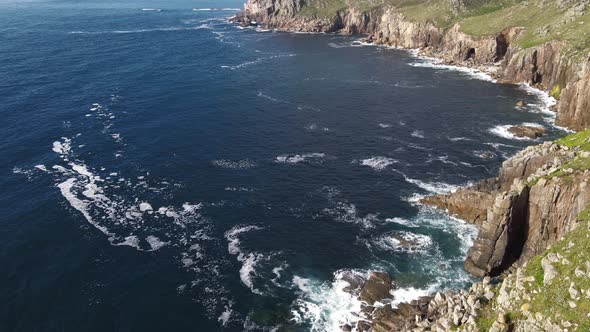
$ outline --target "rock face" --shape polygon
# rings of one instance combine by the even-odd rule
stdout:
[[[541,145],[530,147],[503,163],[499,177],[485,181],[472,187],[463,189],[451,194],[441,195],[425,198],[422,202],[445,210],[454,215],[480,225],[480,231],[473,247],[469,250],[465,265],[466,269],[475,276],[497,275],[513,264],[521,264],[541,252],[577,226],[577,216],[590,202],[590,188],[588,184],[590,173],[586,170],[575,170],[567,167],[573,160],[587,162],[586,152],[578,152],[551,142],[547,142]]]
[[[524,137],[534,139],[543,136],[546,130],[542,127],[520,125],[518,126],[513,126],[509,128],[508,129],[508,133],[509,132],[517,137]]]
[[[409,21],[395,7],[381,6],[365,11],[349,6],[335,12],[332,17],[317,18],[311,15],[299,15],[306,6],[306,0],[248,0],[244,7],[244,11],[232,19],[236,23],[247,25],[255,24],[282,30],[304,32],[338,32],[352,34],[367,34],[370,42],[412,49],[420,49],[422,54],[439,58],[446,63],[483,69],[497,78],[499,82],[514,83],[526,83],[546,91],[559,92],[560,102],[557,115],[557,124],[576,130],[580,130],[590,127],[590,58],[583,60],[574,60],[562,54],[563,46],[558,42],[553,41],[534,47],[523,49],[512,43],[526,31],[518,27],[509,28],[494,36],[473,36],[462,33],[460,24],[456,24],[448,29],[442,29],[427,21]],[[453,10],[458,13],[466,9],[462,0],[451,0]]]

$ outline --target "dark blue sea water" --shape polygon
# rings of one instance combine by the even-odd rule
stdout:
[[[0,202],[0,331],[232,331],[269,329],[331,331],[347,320],[353,320],[359,304],[342,290],[346,283],[340,277],[347,271],[364,274],[372,270],[389,271],[400,288],[394,293],[398,302],[439,290],[466,286],[472,279],[461,269],[464,257],[477,229],[414,203],[418,196],[453,190],[459,185],[494,175],[503,160],[525,146],[539,142],[512,139],[502,126],[531,122],[547,127],[550,139],[561,133],[551,127],[544,96],[516,86],[494,84],[474,74],[440,66],[404,51],[361,45],[355,36],[293,34],[237,28],[226,21],[236,10],[192,10],[242,6],[237,1],[36,1],[0,2]],[[514,108],[516,100],[526,100],[528,107]],[[414,244],[409,248],[399,245],[402,238]]]

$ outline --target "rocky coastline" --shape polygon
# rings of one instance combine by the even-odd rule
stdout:
[[[330,18],[298,15],[307,3],[303,0],[250,0],[246,3],[243,11],[231,19],[232,22],[246,26],[256,25],[271,29],[294,32],[360,34],[367,35],[367,42],[407,49],[419,49],[420,55],[437,58],[445,64],[474,68],[488,73],[500,83],[524,83],[549,93],[560,101],[555,108],[557,125],[577,131],[590,127],[590,54],[583,58],[573,58],[564,54],[565,45],[558,41],[549,41],[537,46],[524,49],[515,42],[526,30],[521,27],[510,27],[496,35],[484,36],[472,36],[463,32],[459,22],[446,29],[441,28],[429,21],[416,21],[408,19],[394,6],[381,6],[365,11],[350,7],[339,10]]]
[[[564,45],[558,41],[549,41],[540,45],[524,49],[514,43],[524,32],[523,28],[513,27],[491,36],[472,36],[462,32],[459,22],[445,30],[428,21],[410,21],[393,6],[381,6],[365,11],[350,7],[340,10],[330,19],[297,15],[307,3],[303,0],[249,0],[242,12],[232,19],[234,23],[295,32],[338,32],[348,34],[364,34],[368,43],[419,50],[420,55],[437,58],[444,64],[474,68],[487,73],[500,83],[524,83],[549,93],[559,101],[553,110],[556,114],[556,124],[580,132],[557,141],[529,147],[504,162],[497,177],[483,181],[449,194],[426,197],[419,203],[443,210],[452,215],[479,226],[479,234],[465,261],[465,270],[483,279],[466,290],[437,294],[394,306],[390,306],[395,283],[386,273],[376,272],[364,279],[355,276],[345,279],[351,286],[346,289],[363,303],[358,322],[341,326],[343,331],[584,331],[589,326],[559,311],[590,305],[590,260],[570,264],[576,247],[584,250],[590,229],[588,208],[590,204],[590,131],[585,131],[590,125],[590,57],[575,60],[563,54]],[[570,286],[563,291],[566,297],[556,313],[544,312],[540,300],[551,288],[551,281],[560,272]],[[537,138],[543,134],[537,127],[510,127],[511,133],[519,137]],[[587,285],[585,290],[575,285]]]

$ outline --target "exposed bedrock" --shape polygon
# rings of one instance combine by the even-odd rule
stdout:
[[[494,36],[473,36],[463,33],[460,25],[456,24],[448,29],[442,29],[427,21],[412,21],[407,19],[394,7],[382,6],[366,11],[361,11],[353,6],[339,10],[330,18],[317,18],[312,15],[301,15],[308,5],[305,0],[250,0],[245,4],[244,11],[231,20],[247,26],[253,24],[289,31],[310,32],[338,32],[350,34],[366,34],[371,42],[404,48],[419,49],[425,55],[441,58],[445,63],[477,67],[490,72],[501,82],[510,83],[526,83],[552,93],[560,102],[557,112],[557,124],[576,130],[580,130],[590,127],[590,59],[576,60],[564,55],[563,47],[559,42],[551,41],[535,47],[523,49],[513,42],[524,33],[526,29],[517,27],[509,28]],[[457,10],[461,11],[461,6],[457,6]]]
[[[590,173],[586,170],[576,170],[567,166],[573,162],[588,162],[588,152],[578,152],[551,142],[537,146],[529,147],[504,163],[497,178],[486,180],[471,187],[462,189],[454,193],[425,198],[422,202],[445,210],[463,219],[480,225],[480,230],[474,245],[469,251],[464,267],[475,276],[497,275],[513,264],[521,265],[533,256],[542,252],[578,225],[577,217],[590,202],[590,188],[588,184]]]

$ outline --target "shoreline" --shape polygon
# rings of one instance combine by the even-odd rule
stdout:
[[[406,52],[413,58],[425,61],[421,63],[409,64],[414,67],[421,67],[454,71],[465,73],[476,79],[489,82],[496,84],[501,84],[512,85],[536,97],[542,105],[537,112],[547,115],[543,120],[550,126],[567,134],[571,134],[578,131],[556,124],[557,112],[556,110],[559,106],[559,101],[550,95],[549,91],[536,87],[525,81],[513,81],[501,80],[498,71],[503,68],[500,64],[488,65],[481,65],[475,64],[471,65],[467,62],[459,64],[445,60],[444,58],[430,52],[424,50],[428,48],[407,48],[388,44],[369,41],[366,39],[372,36],[369,34],[353,34],[343,33],[339,31],[329,32],[322,31],[316,32],[296,31],[266,26],[258,24],[248,26],[244,26],[235,21],[238,16],[228,18],[228,22],[241,30],[245,30],[249,29],[259,33],[278,32],[292,34],[323,35],[336,35],[352,37],[358,36],[359,38],[352,41],[351,44],[357,43],[359,46],[352,45],[349,47],[377,47],[398,50]],[[520,124],[515,124],[510,126],[517,126]]]
[[[422,49],[407,48],[380,43],[366,42],[367,35],[363,33],[361,39],[352,42],[363,46],[382,47],[405,51],[414,58],[424,61],[424,65],[413,65],[417,67],[428,67],[462,72],[468,74],[475,79],[482,80],[497,84],[509,84],[523,90],[537,99],[539,103],[537,111],[542,114],[544,122],[563,133],[562,137],[576,131],[556,125],[557,112],[555,110],[559,103],[549,92],[538,87],[534,87],[526,81],[517,81],[513,82],[500,79],[498,71],[502,69],[500,65],[492,65],[488,66],[473,64],[466,62],[459,64],[446,60],[442,57]],[[446,291],[435,288],[429,286],[427,290],[413,288],[415,295],[397,301],[395,306],[391,303],[395,311],[400,304],[411,307],[420,307],[426,302],[436,301],[436,298],[441,296],[441,292],[445,292],[443,297],[451,298],[455,296],[464,296],[466,291],[477,289],[477,296],[482,296],[484,290],[489,292],[490,286],[490,278],[476,275],[477,280],[465,289]],[[442,209],[438,206],[423,202],[424,198],[446,195],[451,195],[458,191],[466,190],[473,187],[474,183],[470,182],[447,193],[431,193],[420,197],[416,197],[407,201],[413,205],[418,205],[444,213],[450,218],[469,224],[475,224],[452,213],[447,209]],[[272,29],[279,32],[302,34],[328,34],[325,32],[298,32],[281,29]],[[509,160],[525,152],[528,148],[524,148],[505,160]],[[265,32],[270,31],[266,29],[258,31],[258,25],[254,30],[258,32]],[[510,276],[510,270],[506,268],[504,272],[509,274],[504,277]],[[471,243],[469,251],[474,248],[475,243]],[[520,139],[515,137],[503,137],[509,139]],[[366,283],[370,282],[371,278],[367,277]],[[354,34],[341,34],[343,35],[354,36]],[[482,226],[478,225],[478,233]],[[517,124],[505,126],[517,126]],[[330,32],[337,35],[337,32]],[[470,255],[466,255],[467,260]],[[504,278],[500,276],[500,281]]]

